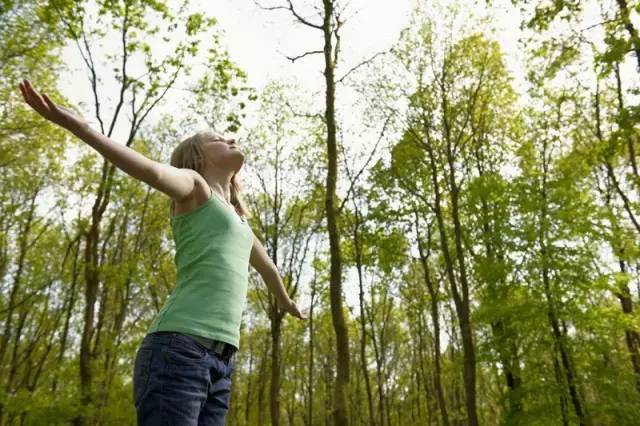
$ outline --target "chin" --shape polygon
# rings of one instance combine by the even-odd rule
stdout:
[[[245,160],[244,154],[240,153],[239,154],[241,155],[237,155],[235,159],[234,159],[236,163],[237,166],[237,170],[239,170],[242,166],[244,164],[244,160]]]

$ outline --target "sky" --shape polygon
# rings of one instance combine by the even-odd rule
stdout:
[[[314,106],[321,112],[323,101],[322,92],[324,85],[322,55],[311,55],[292,63],[284,55],[295,56],[310,50],[322,50],[321,32],[298,23],[288,10],[267,11],[260,9],[254,0],[191,0],[190,11],[204,12],[218,20],[217,26],[222,35],[222,45],[228,50],[231,60],[247,73],[249,84],[259,90],[270,80],[297,81],[305,92],[319,94],[314,99]],[[401,30],[408,25],[412,9],[420,4],[430,9],[456,4],[461,14],[452,31],[459,37],[479,29],[469,27],[469,16],[489,16],[489,24],[494,30],[491,36],[500,43],[507,66],[515,80],[514,85],[519,92],[524,92],[523,45],[518,43],[522,33],[519,28],[522,18],[510,0],[492,0],[488,6],[487,0],[442,0],[434,3],[416,0],[351,0],[338,2],[346,6],[346,23],[341,32],[341,57],[335,74],[339,77],[354,66],[377,53],[388,49],[398,40]],[[71,43],[63,50],[63,59],[70,71],[60,79],[59,88],[72,103],[81,106],[91,121],[93,102],[87,72],[75,44]],[[148,119],[151,123],[164,112],[170,112],[176,101],[185,96],[185,92],[178,88],[169,91],[164,104],[159,106]],[[111,98],[102,99],[105,111],[113,112],[118,85],[114,80],[106,78],[100,82],[101,95],[114,94]],[[319,22],[309,5],[320,4],[320,0],[292,0],[298,12],[314,22]],[[599,21],[599,11],[595,6],[598,2],[586,2],[584,28]],[[347,108],[353,100],[350,91],[338,89],[337,98],[338,105]],[[265,6],[284,5],[287,0],[258,0]],[[148,40],[153,48],[161,51],[167,47],[160,40]],[[127,125],[116,127],[115,138],[124,137]],[[105,64],[103,75],[111,75],[112,64]],[[634,23],[640,24],[639,14],[635,13],[630,17]],[[358,123],[347,123],[346,127],[357,127]],[[591,37],[598,38],[594,33],[592,28]],[[119,40],[112,39],[116,47]],[[249,126],[252,117],[247,117]],[[443,33],[447,28],[439,28]]]
[[[227,0],[205,1],[192,1],[192,11],[204,11],[217,18],[219,28],[222,32],[222,43],[228,50],[231,60],[248,74],[249,84],[258,90],[271,80],[296,80],[306,93],[318,92],[314,106],[322,112],[324,80],[322,55],[309,56],[292,64],[284,55],[295,56],[310,50],[322,50],[321,32],[301,25],[286,10],[270,11],[261,10],[253,0]],[[342,32],[342,55],[336,75],[340,76],[347,70],[378,52],[388,49],[397,41],[401,30],[408,25],[411,12],[415,4],[415,0],[351,0],[346,12],[347,22]],[[516,86],[521,87],[523,83],[522,54],[518,45],[521,17],[508,0],[493,1],[490,8],[485,1],[476,2],[465,0],[456,2],[461,7],[462,15],[490,15],[495,37],[500,43],[505,55],[507,67],[512,71]],[[69,72],[61,78],[59,90],[74,104],[83,105],[83,110],[91,121],[91,91],[86,69],[75,45],[71,44],[63,52],[63,60],[69,67]],[[167,99],[149,118],[152,123],[163,112],[171,112],[171,108],[185,92],[178,90],[169,91]],[[313,10],[303,6],[310,0],[293,0],[299,13],[314,21]],[[348,91],[338,90],[338,102],[344,110],[354,101]],[[101,84],[101,94],[117,93],[115,81],[104,80]],[[356,305],[357,291],[347,286],[345,292],[348,305]],[[123,142],[127,127],[124,123],[117,127],[113,137],[117,141]],[[115,97],[104,99],[103,109],[112,113]],[[464,27],[465,22],[462,18],[457,24],[461,26],[457,33],[461,34],[471,29]],[[262,0],[263,5],[285,4],[285,1]],[[348,122],[349,114],[345,114],[346,126],[357,127],[358,123]],[[356,282],[352,279],[348,279],[349,286]],[[112,64],[106,64],[104,69],[111,68]],[[152,41],[153,45],[162,47],[159,43]],[[251,126],[251,116],[247,123]]]
[[[322,55],[311,55],[292,63],[284,55],[295,56],[307,51],[322,49],[321,31],[299,25],[287,10],[266,11],[259,8],[253,0],[227,0],[205,1],[191,1],[191,11],[202,11],[218,19],[218,28],[222,33],[222,43],[228,50],[231,60],[247,73],[249,84],[258,90],[271,80],[296,80],[307,93],[320,93],[324,86]],[[410,14],[416,0],[350,0],[345,12],[347,21],[342,31],[342,52],[336,73],[338,77],[351,68],[378,52],[389,49],[398,39],[400,32],[409,22]],[[489,10],[483,0],[477,7],[474,1],[463,0],[454,3],[465,5],[461,9],[483,15],[489,13],[495,17],[491,20],[497,29],[496,34],[508,58],[507,65],[512,68],[516,77],[520,75],[516,34],[519,20],[509,0],[497,0]],[[90,119],[92,101],[88,75],[77,48],[73,43],[64,48],[63,57],[71,71],[60,80],[60,89],[73,104],[82,104]],[[149,117],[151,122],[176,103],[171,100],[184,96],[185,92],[172,89],[167,96],[167,101]],[[299,12],[313,21],[313,10],[303,6],[311,4],[309,0],[294,0],[294,4]],[[117,82],[105,78],[101,83],[101,94],[117,93]],[[347,91],[338,92],[338,102],[346,106],[351,102]],[[261,4],[268,6],[284,4],[284,0],[262,0]],[[127,126],[118,126],[114,137],[123,137]],[[115,95],[110,101],[102,100],[107,111],[115,105]],[[322,107],[323,96],[316,96],[318,109]],[[150,44],[162,47],[162,43],[151,40]],[[109,64],[102,69],[107,70],[113,65]]]
[[[222,32],[222,43],[228,50],[231,60],[248,73],[248,84],[259,89],[272,80],[297,80],[306,92],[321,91],[324,84],[323,71],[323,59],[321,55],[310,56],[292,64],[284,55],[294,56],[309,50],[322,49],[321,32],[295,23],[287,11],[263,11],[251,0],[193,1],[191,11],[204,11],[218,19],[218,27]],[[344,28],[342,57],[345,71],[379,51],[387,49],[396,41],[401,30],[407,23],[411,8],[411,1],[397,0],[393,2],[352,0],[347,10],[349,21]],[[98,122],[91,116],[93,103],[87,71],[76,45],[70,44],[64,49],[63,60],[71,71],[61,78],[59,88],[72,104],[81,106],[86,118],[96,127]],[[100,93],[105,95],[102,101],[107,116],[112,113],[116,98],[107,95],[117,93],[117,82],[105,79],[101,82]],[[168,92],[166,103],[158,108],[154,116],[149,117],[151,121],[160,116],[160,112],[166,112],[174,104],[171,100],[184,95],[180,90]],[[117,126],[112,138],[119,142],[124,142],[127,126],[122,124]],[[348,305],[355,305],[357,292],[347,286],[345,292]],[[86,204],[83,209],[88,215],[90,206]],[[111,68],[111,63],[102,67],[105,71]],[[322,103],[322,96],[318,96],[318,108]],[[305,9],[301,7],[299,13],[306,13]],[[303,3],[294,1],[295,6]],[[69,218],[76,214],[69,212]],[[275,5],[264,1],[265,5]]]
[[[288,10],[266,11],[261,9],[251,0],[223,0],[215,2],[198,2],[202,7],[219,19],[219,26],[223,30],[230,53],[240,66],[248,71],[251,81],[258,87],[262,86],[270,79],[285,79],[294,77],[306,87],[316,90],[321,89],[324,82],[321,72],[323,68],[323,55],[309,56],[292,64],[284,55],[295,56],[310,50],[320,50],[322,46],[322,33],[317,30],[298,24]],[[348,22],[345,26],[342,41],[345,70],[379,51],[390,47],[397,38],[401,29],[406,25],[411,8],[411,2],[406,0],[390,2],[378,0],[371,1],[351,0],[347,9]],[[264,0],[260,4],[267,5],[284,4],[268,0]],[[309,9],[303,8],[304,2],[298,1],[294,5],[300,5],[300,14]],[[312,15],[309,19],[319,23]]]

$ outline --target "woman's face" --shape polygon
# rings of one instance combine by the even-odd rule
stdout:
[[[235,139],[233,138],[226,138],[220,134],[212,133],[206,139],[202,146],[206,156],[210,162],[217,166],[232,169],[238,171],[242,166],[244,162],[244,154],[239,148]]]

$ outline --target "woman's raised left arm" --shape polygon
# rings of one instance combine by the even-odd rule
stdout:
[[[258,271],[268,288],[276,297],[280,306],[287,312],[300,319],[307,319],[307,316],[301,312],[293,300],[289,298],[276,265],[270,258],[258,238],[254,235],[253,245],[250,256],[250,264]]]

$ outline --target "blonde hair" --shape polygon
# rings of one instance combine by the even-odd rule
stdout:
[[[182,141],[178,145],[173,151],[171,155],[170,164],[177,168],[186,168],[194,170],[199,174],[204,177],[204,171],[206,163],[205,153],[202,148],[202,144],[213,136],[215,138],[221,138],[220,134],[214,131],[207,131],[198,132]],[[230,195],[232,205],[240,216],[246,218],[251,216],[241,196],[242,187],[238,179],[237,174],[234,174],[231,179]],[[172,198],[170,208],[170,214],[174,201]]]

